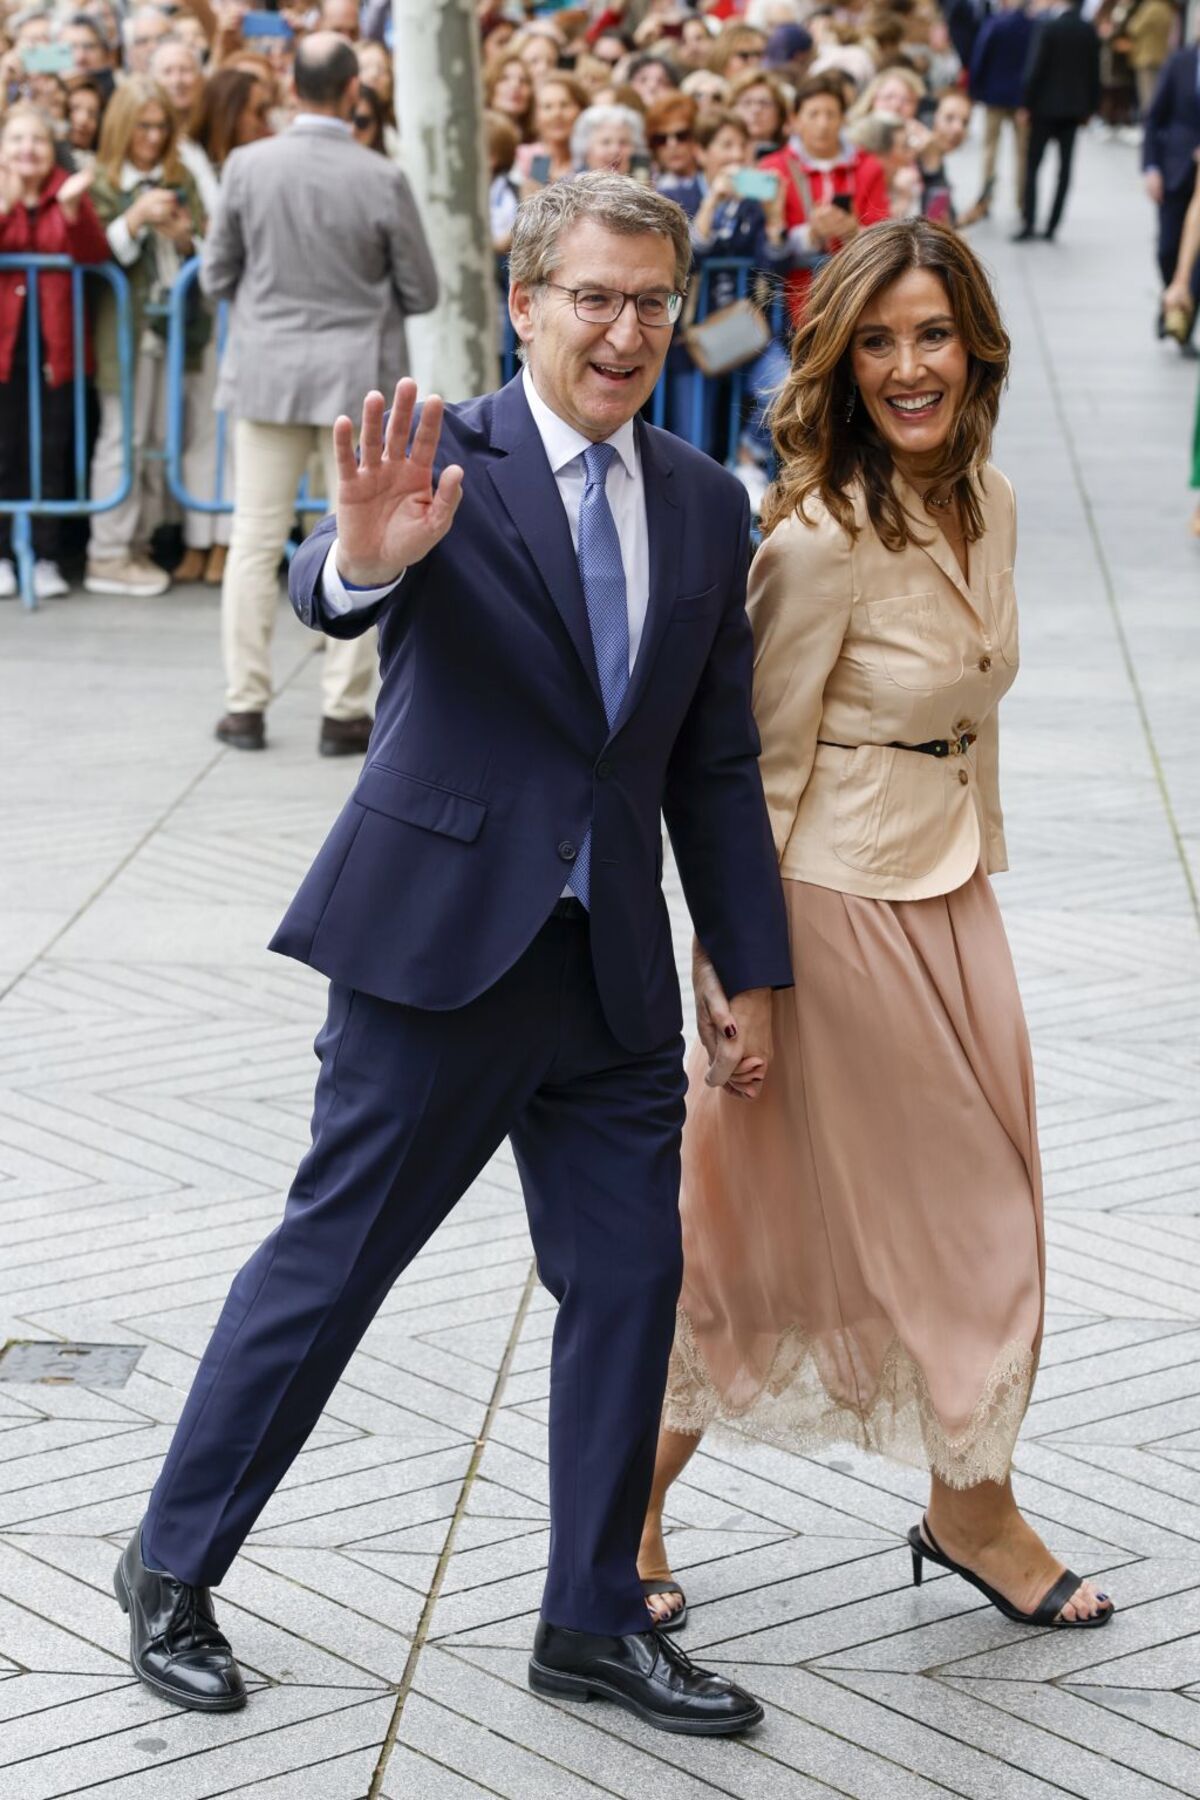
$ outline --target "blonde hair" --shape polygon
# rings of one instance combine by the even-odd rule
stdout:
[[[984,530],[979,476],[990,455],[1000,396],[1008,374],[1010,346],[984,266],[955,232],[924,218],[873,226],[848,243],[815,278],[792,347],[791,370],[771,409],[771,425],[781,473],[763,503],[762,524],[764,534],[795,513],[808,522],[804,502],[815,494],[852,538],[856,533],[854,491],[862,489],[871,523],[887,549],[898,550],[914,539],[910,523],[894,491],[892,453],[862,405],[856,405],[852,357],[853,336],[865,309],[881,292],[911,270],[927,270],[942,280],[968,359],[966,390],[933,474],[936,486],[952,488],[961,508],[967,541],[976,541]]]
[[[140,114],[149,104],[157,104],[163,111],[166,122],[160,160],[166,184],[182,184],[185,180],[185,171],[177,150],[179,127],[174,110],[163,88],[149,76],[131,74],[115,89],[104,113],[97,156],[97,166],[114,184],[118,184]]]

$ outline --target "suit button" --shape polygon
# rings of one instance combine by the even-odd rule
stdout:
[[[558,844],[558,853],[561,859],[566,862],[571,862],[576,858],[577,850],[575,845],[569,841],[565,840]]]
[[[988,655],[984,655],[979,660],[978,667],[981,672],[990,672],[992,665],[992,658]]]
[[[961,785],[967,785],[969,781],[969,777],[968,772],[964,769],[960,769],[958,773],[958,779]]]
[[[595,770],[596,777],[601,780],[605,780],[609,778],[612,772],[612,766],[610,762],[606,760],[602,760],[597,763]]]

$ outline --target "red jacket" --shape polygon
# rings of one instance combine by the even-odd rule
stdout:
[[[758,167],[777,172],[783,185],[785,223],[789,231],[807,221],[809,195],[815,207],[827,203],[837,194],[851,197],[853,213],[863,227],[889,219],[890,207],[884,168],[875,157],[856,147],[844,145],[837,161],[831,167],[815,167],[790,145],[762,159]],[[812,271],[804,269],[790,273],[785,284],[793,320],[799,321],[812,279]],[[842,247],[841,240],[833,239],[827,247],[833,253]]]
[[[102,263],[111,259],[107,238],[86,193],[82,198],[74,224],[69,222],[55,196],[69,176],[58,166],[50,173],[33,210],[20,203],[0,219],[0,254],[56,254],[69,256],[78,263]],[[74,376],[71,278],[66,272],[45,272],[38,277],[42,364],[49,386],[59,387]],[[24,312],[28,278],[21,270],[0,269],[0,382],[11,379],[14,351]],[[85,318],[85,349],[87,373],[93,372],[91,333]]]

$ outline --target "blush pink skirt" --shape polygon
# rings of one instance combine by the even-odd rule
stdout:
[[[762,1095],[753,1105],[703,1085],[706,1057],[698,1045],[692,1054],[683,1159],[684,1283],[664,1416],[668,1428],[699,1433],[717,1419],[801,1453],[847,1441],[929,1469],[955,1488],[1005,1479],[1036,1368],[1043,1316],[1044,1245],[1031,1054],[1010,952],[990,881],[980,869],[965,886],[947,895],[907,903],[868,899],[785,880],[796,986],[775,995],[775,1057]]]

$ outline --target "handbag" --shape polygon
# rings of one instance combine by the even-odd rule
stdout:
[[[709,314],[703,321],[687,326],[683,334],[685,344],[698,369],[707,377],[714,378],[728,374],[755,360],[771,342],[771,330],[767,320],[757,305],[748,298],[741,298]]]

